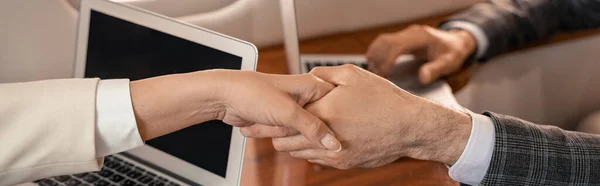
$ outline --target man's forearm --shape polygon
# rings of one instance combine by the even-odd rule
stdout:
[[[429,133],[420,137],[416,137],[414,150],[410,150],[413,152],[410,157],[417,159],[427,160],[440,162],[449,165],[453,165],[459,158],[464,150],[470,135],[472,126],[470,117],[467,114],[460,112],[435,104],[428,104],[421,112],[423,120],[420,121],[424,123],[416,124],[423,126],[425,131],[430,131]]]
[[[412,152],[418,152],[412,155],[413,158],[441,162],[447,165],[451,166],[449,172],[450,177],[459,182],[474,185],[479,185],[482,181],[488,170],[494,149],[494,123],[489,117],[473,113],[467,114],[436,105],[432,105],[427,109],[423,109],[425,114],[422,116],[424,123],[418,125],[427,126],[425,130],[429,132],[418,140],[417,141],[425,141]]]

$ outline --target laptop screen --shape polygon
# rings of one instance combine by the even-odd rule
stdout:
[[[96,11],[91,10],[85,73],[85,77],[99,77],[103,79],[127,78],[132,81],[157,76],[178,73],[184,73],[210,69],[241,69],[242,57],[234,55],[171,35],[139,25]],[[232,132],[232,127],[220,121],[209,121],[145,142],[149,145],[164,152],[216,174],[225,178]],[[198,86],[202,86],[202,82],[198,82]]]

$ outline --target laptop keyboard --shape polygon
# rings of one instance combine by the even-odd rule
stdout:
[[[166,178],[159,176],[140,167],[137,167],[130,163],[120,158],[113,156],[107,156],[104,161],[104,165],[101,171],[97,172],[83,173],[79,174],[58,176],[39,180],[35,182],[42,186],[118,186],[140,186],[144,185],[153,186],[179,186],[179,184],[172,182]]]
[[[338,66],[346,64],[351,64],[356,65],[366,70],[368,69],[368,66],[366,62],[361,63],[357,63],[345,61],[306,61],[305,64],[308,72],[314,68],[320,66]]]

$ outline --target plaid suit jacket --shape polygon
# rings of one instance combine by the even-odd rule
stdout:
[[[469,9],[458,14],[443,22],[454,21],[464,21],[472,23],[480,27],[488,38],[489,42],[488,48],[480,60],[484,61],[489,58],[502,53],[511,48],[516,48],[525,46],[539,40],[544,39],[560,31],[569,31],[593,28],[600,26],[600,1],[596,0],[490,0],[485,2],[476,4]]]
[[[488,112],[484,115],[490,116],[494,122],[496,135],[494,150],[489,168],[486,175],[481,183],[483,185],[600,185],[600,135],[595,135],[583,133],[568,131],[552,126],[537,125],[514,117],[501,115]]]

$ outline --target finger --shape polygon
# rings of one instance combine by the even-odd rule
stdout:
[[[245,136],[251,138],[276,138],[296,135],[300,133],[296,130],[292,128],[277,126],[263,125],[259,124],[255,124],[249,126],[240,128],[241,133]]]
[[[309,73],[323,80],[333,84],[334,85],[346,85],[350,82],[349,81],[358,70],[359,72],[359,67],[353,65],[348,64],[344,65],[331,67],[319,67],[313,68]]]
[[[328,82],[322,80],[310,74],[303,74],[301,75],[268,75],[273,77],[272,85],[285,92],[295,97],[298,104],[302,106],[308,103],[313,102],[319,99],[325,95],[335,87],[335,86]]]
[[[318,149],[323,148],[323,147],[315,145],[303,136],[301,135],[293,135],[295,136],[291,136],[279,138],[273,138],[272,141],[274,147],[277,151],[281,151],[285,152],[302,150],[307,149]]]
[[[290,155],[293,157],[300,159],[307,159],[305,160],[314,159],[324,160],[328,158],[326,156],[328,151],[327,150],[317,149],[304,149],[306,150],[292,151],[291,150]]]
[[[341,143],[334,137],[333,133],[325,123],[318,118],[299,106],[297,105],[293,105],[295,106],[293,110],[289,110],[287,116],[283,116],[284,120],[285,121],[281,122],[285,126],[293,128],[297,130],[307,138],[307,139],[315,144],[321,145],[329,150],[338,151],[342,149]]]
[[[308,162],[321,165],[329,166],[324,160],[316,159],[310,159],[306,161],[308,161]],[[319,167],[319,170],[323,169],[321,168],[323,167]]]
[[[426,48],[431,41],[432,43],[431,35],[425,31],[427,27],[419,25],[413,25],[391,36],[384,36],[376,40],[367,53],[367,57],[369,60],[369,69],[378,75],[386,77],[399,56],[405,54],[412,54],[419,49]]]
[[[382,34],[377,37],[370,45],[365,56],[367,58],[368,66],[368,70],[374,73],[379,75],[380,73],[379,68],[378,68],[380,64],[385,62],[386,60],[387,54],[389,53],[391,41],[394,35],[390,34]]]
[[[446,58],[439,58],[433,61],[429,62],[428,62],[422,65],[419,71],[419,77],[420,81],[424,84],[428,84],[438,79],[439,78],[449,74],[459,69],[454,63]]]

